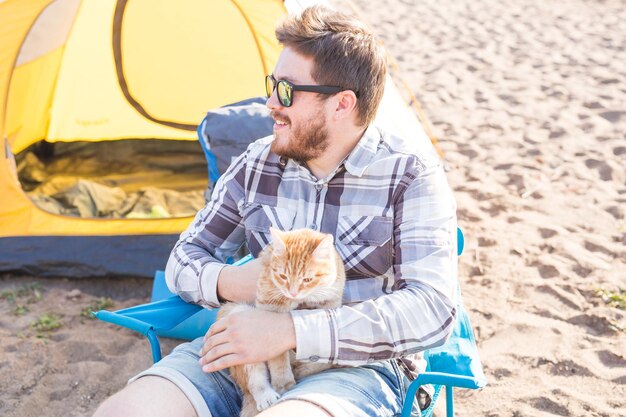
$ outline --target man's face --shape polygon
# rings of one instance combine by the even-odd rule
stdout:
[[[271,111],[271,115],[275,122],[273,128],[275,139],[272,144],[271,148],[273,152],[281,156],[301,162],[306,162],[321,155],[328,146],[328,132],[326,125],[325,101],[320,99],[317,93],[293,91],[293,104],[289,107],[281,106],[275,89],[273,94],[267,101],[267,106]],[[297,53],[289,48],[284,48],[280,55],[273,74],[275,80],[286,80],[296,85],[318,85],[311,76],[311,71],[313,67],[313,59]]]

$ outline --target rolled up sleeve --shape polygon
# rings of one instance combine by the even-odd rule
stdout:
[[[294,324],[296,336],[296,360],[315,362],[319,361],[323,362],[332,363],[336,361],[337,353],[337,325],[335,315],[335,310],[292,310],[291,314]]]

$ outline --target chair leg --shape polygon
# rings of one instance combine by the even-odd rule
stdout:
[[[450,385],[446,385],[446,413],[447,417],[454,417],[454,406],[453,391],[453,387]]]
[[[413,404],[418,389],[420,385],[414,381],[409,386],[405,397],[404,404],[402,412],[401,417],[411,417],[411,413]]]
[[[155,329],[149,329],[146,335],[150,343],[152,352],[153,362],[154,363],[156,363],[161,360],[162,356],[161,355],[160,343],[156,334],[154,330]]]

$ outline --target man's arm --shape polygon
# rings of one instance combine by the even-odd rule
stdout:
[[[166,281],[169,289],[186,301],[213,308],[219,307],[220,299],[238,301],[254,299],[258,270],[256,261],[250,265],[239,267],[225,266],[226,259],[236,253],[245,240],[245,236],[239,206],[244,197],[244,186],[246,154],[244,153],[232,163],[227,172],[222,175],[216,184],[210,200],[204,208],[200,210],[186,231],[182,233],[171,253],[165,271]]]
[[[257,280],[261,272],[261,259],[253,259],[242,265],[238,266],[226,265],[220,272],[217,283],[217,295],[220,302],[224,302],[229,301],[239,303],[250,303],[254,301],[256,297]]]
[[[456,311],[457,272],[455,203],[441,167],[436,166],[405,176],[406,182],[394,200],[394,259],[395,285],[392,293],[351,306],[345,306],[332,310],[297,310],[292,312],[297,342],[297,360],[329,362],[346,365],[358,365],[371,361],[406,355],[441,345],[446,341],[453,328]]]

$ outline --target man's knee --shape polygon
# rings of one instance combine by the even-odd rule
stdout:
[[[108,398],[99,406],[94,415],[94,417],[103,417],[124,416],[128,417],[135,416],[139,417],[139,416],[143,415],[135,411],[138,406],[136,399],[131,392],[135,390],[130,389],[130,386],[126,386],[125,388]]]
[[[96,411],[93,417],[157,417],[161,416],[184,417],[196,417],[195,411],[189,400],[176,385],[163,378],[150,376],[146,376],[138,379],[104,401]]]

